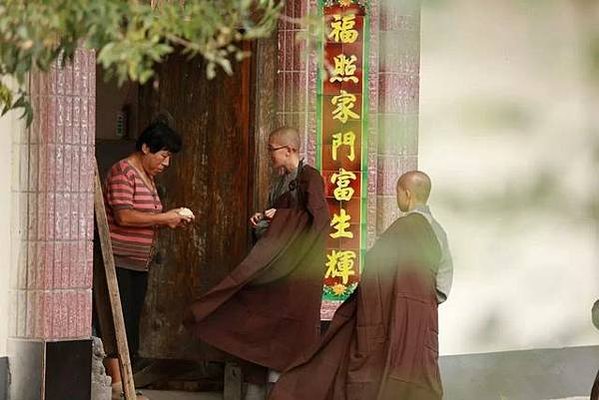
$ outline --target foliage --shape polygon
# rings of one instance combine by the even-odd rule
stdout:
[[[97,62],[113,77],[122,82],[128,79],[142,83],[146,82],[153,74],[153,67],[177,48],[191,57],[201,54],[206,60],[208,78],[214,77],[217,66],[232,75],[231,62],[240,60],[249,55],[241,49],[240,42],[268,36],[275,28],[281,7],[278,0],[206,0],[162,1],[157,7],[155,2],[112,0],[3,0],[0,5],[0,106],[4,113],[13,108],[23,108],[30,123],[32,116],[26,90],[26,78],[34,68],[47,72],[54,64],[67,62],[73,58],[78,46],[97,50]],[[14,77],[19,87],[13,91],[6,85],[7,77]]]

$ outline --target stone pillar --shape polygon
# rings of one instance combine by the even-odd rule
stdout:
[[[395,186],[397,179],[403,172],[417,168],[418,140],[420,45],[420,0],[370,0],[369,5],[370,23],[369,86],[369,140],[368,163],[369,167],[368,188],[368,242],[370,247],[378,235],[382,233],[399,214],[396,202]],[[306,32],[290,21],[303,18],[316,7],[316,0],[288,0],[283,11],[284,16],[279,25],[279,63],[277,89],[277,115],[279,124],[297,127],[303,134],[303,155],[310,164],[315,161],[317,57],[308,44]]]
[[[369,71],[368,77],[369,83],[368,91],[369,99],[368,132],[368,170],[367,205],[368,249],[373,245],[377,237],[377,213],[378,163],[379,121],[378,117],[379,112],[380,74],[379,70],[380,60],[380,14],[381,0],[369,0],[368,7],[370,18],[370,27],[369,44],[370,54],[368,55]]]
[[[397,179],[403,172],[417,168],[419,93],[420,48],[420,0],[380,0],[380,33],[379,53],[380,57],[379,74],[378,148],[377,167],[377,235],[381,234],[399,214],[396,202],[395,186]]]
[[[15,311],[10,322],[8,350],[11,373],[11,398],[27,400],[88,400],[90,395],[91,365],[91,330],[93,243],[93,190],[95,123],[95,53],[79,49],[73,62],[61,68],[57,63],[48,74],[32,73],[30,77],[30,95],[35,114],[33,125],[14,141],[13,150],[20,160],[13,178],[13,197],[19,208],[11,239],[16,250],[11,278],[12,303]]]
[[[308,15],[316,6],[316,0],[288,0],[282,12],[283,17],[279,23],[278,32],[279,61],[278,66],[277,97],[277,124],[298,128],[302,136],[302,145],[301,154],[308,164],[314,165],[316,154],[316,88],[318,63],[315,51],[310,49],[307,33],[298,23],[293,23]]]
[[[269,134],[279,126],[277,114],[277,98],[272,94],[277,93],[278,63],[279,54],[278,47],[278,35],[275,31],[271,37],[261,39],[256,42],[253,58],[253,75],[252,79],[254,87],[253,91],[254,105],[254,152],[255,156],[254,193],[254,210],[262,210],[267,207],[271,173],[270,164],[270,159],[267,149]]]
[[[0,400],[6,400],[8,395],[7,389],[9,378],[7,347],[10,316],[14,314],[14,307],[11,303],[10,288],[10,277],[13,267],[16,263],[12,256],[13,250],[11,246],[11,234],[13,227],[10,221],[14,220],[16,206],[13,196],[12,178],[15,171],[13,166],[19,162],[13,153],[13,146],[14,138],[19,136],[25,128],[25,121],[19,118],[20,112],[12,111],[0,117],[0,157],[3,161],[3,167],[0,171],[0,182],[4,183],[0,188],[0,221],[4,222],[0,226],[0,253],[3,257],[0,260],[0,303],[0,348]],[[4,81],[10,85],[15,83],[7,80]]]

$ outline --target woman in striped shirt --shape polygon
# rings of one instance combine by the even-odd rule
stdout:
[[[157,192],[154,178],[169,167],[172,156],[182,148],[182,142],[179,134],[161,122],[156,122],[144,130],[136,142],[136,151],[113,166],[107,176],[104,193],[107,214],[128,343],[133,366],[138,361],[139,337],[139,324],[146,293],[148,277],[148,266],[152,258],[157,229],[162,227],[177,228],[183,227],[194,219],[193,215],[184,212],[179,208],[163,212],[163,207]],[[108,359],[107,367],[109,375],[113,378],[113,398],[121,399],[122,385],[117,359]]]

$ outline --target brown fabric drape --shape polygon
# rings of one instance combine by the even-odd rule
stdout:
[[[276,214],[264,236],[258,241],[249,254],[225,279],[191,306],[189,315],[185,322],[197,338],[228,353],[253,363],[277,370],[283,370],[303,355],[317,343],[320,333],[320,308],[325,261],[325,245],[329,224],[328,209],[324,195],[324,183],[318,171],[309,166],[303,166],[295,184],[275,202]]]
[[[398,220],[385,232],[366,256],[365,269],[359,288],[338,310],[325,336],[309,357],[296,363],[283,374],[269,396],[270,400],[295,400],[299,399],[320,400],[438,400],[443,396],[438,365],[437,320],[437,305],[435,293],[435,269],[440,257],[440,248],[429,223],[420,214],[411,214]]]

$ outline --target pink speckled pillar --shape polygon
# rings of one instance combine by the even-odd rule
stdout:
[[[368,206],[368,243],[370,247],[378,235],[384,231],[399,214],[395,198],[395,184],[398,177],[405,171],[417,168],[420,49],[420,2],[416,0],[371,0],[368,4],[370,15],[369,93]],[[304,17],[317,6],[314,0],[288,0],[283,11],[284,17],[279,26],[279,65],[277,86],[278,106],[278,124],[296,126],[303,134],[303,155],[310,164],[315,161],[317,57],[315,52],[310,50],[303,30],[288,20]]]
[[[310,165],[314,165],[316,154],[316,102],[317,60],[315,52],[309,49],[308,43],[307,32],[296,22],[309,14],[310,10],[314,10],[316,6],[316,0],[288,0],[282,12],[283,16],[278,26],[279,60],[277,89],[277,123],[281,126],[291,126],[299,129],[302,135],[302,155]]]
[[[304,17],[316,9],[316,0],[288,0],[283,11],[284,16],[279,25],[279,66],[277,87],[278,105],[277,110],[278,124],[297,127],[303,134],[303,155],[309,163],[314,164],[316,152],[316,108],[318,63],[317,54],[308,45],[306,33],[299,25],[290,22]],[[368,242],[369,248],[373,243],[377,234],[378,179],[380,174],[377,168],[380,156],[378,148],[380,84],[379,74],[380,52],[380,0],[371,0],[369,4],[370,24],[369,52],[368,56],[369,68],[369,126],[368,133],[369,137],[368,162],[369,167],[368,188]]]
[[[377,237],[398,217],[399,211],[396,202],[395,185],[398,177],[405,171],[417,168],[420,49],[420,0],[368,0],[368,7],[370,26],[368,65],[369,93],[368,116],[368,162],[367,215],[368,247],[372,246]],[[303,134],[303,155],[309,163],[314,163],[316,151],[316,112],[318,59],[315,51],[310,50],[305,33],[288,20],[302,18],[316,8],[316,0],[287,0],[279,30],[279,63],[277,89],[277,115],[279,124],[297,127]],[[323,319],[330,319],[338,304],[334,302],[324,302],[322,312]]]
[[[420,52],[420,0],[380,0],[379,55],[379,94],[377,150],[376,229],[376,235],[381,234],[399,214],[396,202],[395,187],[397,179],[403,172],[417,168]]]
[[[93,174],[95,131],[95,53],[78,49],[73,63],[61,68],[56,64],[48,74],[32,73],[30,79],[30,91],[35,117],[27,135],[18,139],[14,146],[20,155],[20,175],[13,184],[13,189],[21,204],[23,233],[19,235],[20,249],[12,289],[16,298],[16,320],[11,325],[11,338],[50,340],[88,338],[91,334],[91,297],[93,254]]]
[[[369,71],[369,85],[368,89],[369,97],[368,132],[368,166],[367,229],[368,234],[367,241],[368,249],[374,244],[377,236],[377,216],[378,158],[379,124],[378,114],[379,112],[379,90],[380,75],[379,71],[380,59],[380,0],[370,0],[369,5],[370,37],[369,44],[370,54],[368,55]]]
[[[11,274],[11,294],[14,311],[9,322],[8,352],[11,366],[11,398],[50,400],[89,400],[91,391],[91,334],[94,212],[93,207],[93,187],[95,132],[95,52],[78,49],[73,61],[62,68],[58,63],[46,74],[35,72],[30,75],[30,96],[35,116],[32,126],[22,135],[14,135],[13,150],[19,159],[18,174],[14,174],[12,185],[13,197],[18,203],[12,238],[13,249],[17,252]]]

